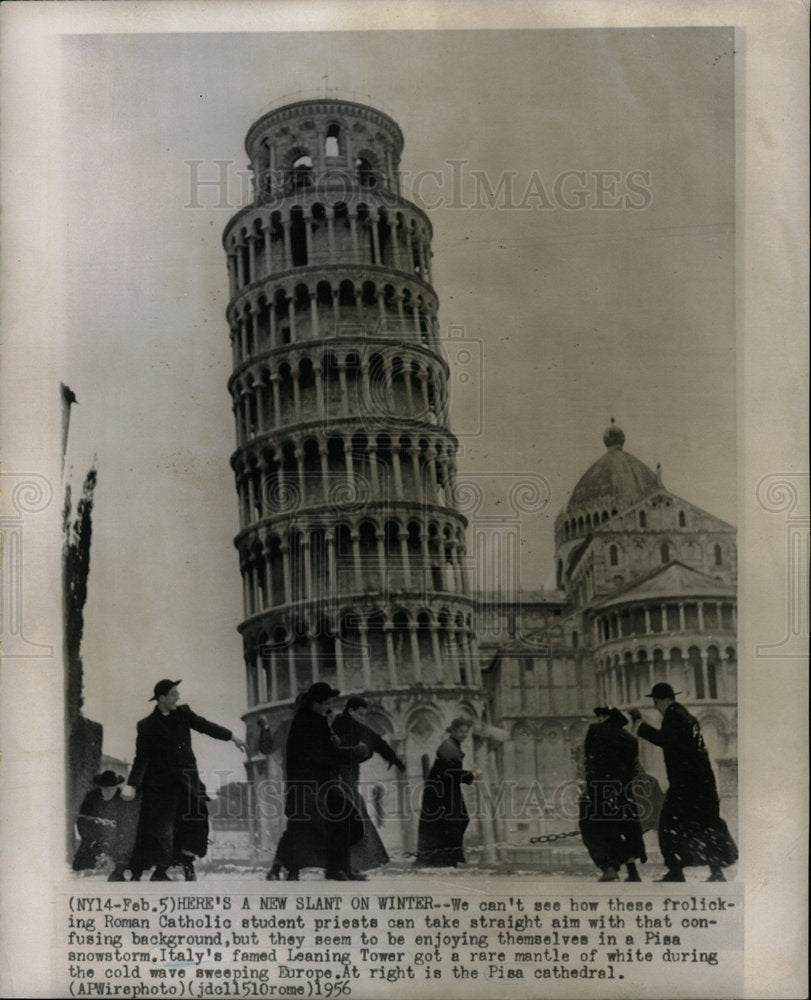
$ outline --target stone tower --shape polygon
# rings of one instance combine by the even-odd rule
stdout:
[[[362,767],[362,777],[382,786],[373,796],[385,815],[381,834],[391,854],[414,850],[423,753],[433,755],[451,718],[462,713],[482,724],[484,704],[465,556],[465,519],[454,506],[456,440],[448,427],[447,366],[438,340],[438,299],[431,283],[431,225],[423,210],[400,195],[398,172],[404,137],[394,119],[369,106],[338,99],[316,99],[287,104],[261,116],[245,137],[254,183],[253,202],[232,217],[224,233],[230,283],[228,313],[234,368],[229,381],[238,440],[232,463],[236,478],[240,529],[235,540],[243,582],[245,617],[241,624],[247,677],[248,772],[256,797],[254,840],[257,859],[268,858],[283,825],[280,791],[286,730],[296,697],[317,679],[370,700],[367,722],[389,741],[408,764],[405,776],[391,775],[377,756]],[[472,756],[487,764],[478,740]]]

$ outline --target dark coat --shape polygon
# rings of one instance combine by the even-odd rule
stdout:
[[[288,817],[297,815],[301,788],[318,790],[329,784],[339,782],[342,767],[347,766],[363,757],[363,752],[354,747],[341,747],[332,732],[327,718],[313,711],[311,707],[305,704],[299,708],[291,723],[286,746],[286,813]]]
[[[130,868],[141,870],[157,865],[169,866],[189,853],[202,857],[206,854],[208,843],[208,818],[206,789],[200,778],[191,742],[192,730],[223,741],[231,739],[231,731],[197,715],[185,704],[165,715],[156,707],[151,714],[137,723],[136,750],[128,784],[141,789],[141,814]]]
[[[344,711],[335,718],[332,724],[332,729],[338,738],[341,746],[355,747],[360,743],[364,743],[368,749],[367,755],[354,759],[343,768],[342,775],[346,781],[352,784],[358,784],[360,772],[360,763],[371,758],[376,752],[390,765],[399,765],[400,761],[396,753],[388,743],[376,732]]]
[[[351,790],[363,824],[363,838],[352,846],[351,857],[352,870],[363,871],[380,867],[391,860],[369,815],[364,798],[359,789],[360,764],[377,753],[390,765],[401,766],[401,762],[392,747],[377,733],[344,710],[333,720],[332,729],[343,746],[355,747],[360,743],[367,745],[368,753],[341,767],[341,777]]]
[[[135,757],[128,781],[133,787],[152,790],[168,788],[179,784],[194,790],[202,787],[191,741],[191,730],[196,731],[222,741],[231,740],[232,732],[195,714],[188,705],[180,705],[165,717],[156,706],[150,715],[138,722]]]
[[[585,741],[585,760],[586,786],[580,804],[580,828],[584,843],[594,863],[601,869],[609,867],[617,868],[631,860],[647,861],[643,838],[643,834],[631,785],[639,769],[637,739],[609,717],[605,722],[592,724],[588,729]]]
[[[82,802],[76,824],[81,841],[73,861],[73,870],[94,868],[103,855],[107,855],[117,864],[128,863],[133,846],[138,816],[138,802],[122,800],[119,788],[109,801],[104,798],[100,789],[96,787],[87,793]]]
[[[465,861],[462,845],[464,833],[469,823],[469,819],[460,784],[470,784],[474,779],[473,773],[462,767],[464,756],[460,742],[450,735],[440,746],[424,787],[418,831],[418,843],[416,864],[428,866],[454,866]]]
[[[354,804],[351,789],[340,779],[341,769],[364,756],[362,749],[340,746],[326,717],[314,712],[308,703],[300,706],[291,722],[286,745],[286,780],[285,813],[288,819],[287,828],[277,848],[277,860],[290,871],[308,867],[325,867],[329,869],[347,871],[350,867],[350,849],[362,836],[363,830],[360,816]]]
[[[638,728],[638,735],[663,749],[669,785],[659,822],[659,842],[665,862],[670,869],[706,864],[714,866],[733,864],[738,858],[737,848],[719,814],[719,802],[715,778],[698,720],[682,705],[673,701],[666,710],[659,730],[643,721]]]

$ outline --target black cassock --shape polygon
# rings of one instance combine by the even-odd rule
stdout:
[[[469,819],[461,788],[461,783],[472,784],[473,774],[462,767],[464,756],[460,742],[450,735],[440,746],[424,787],[418,831],[418,846],[416,864],[426,866],[451,866],[465,862],[462,844]]]
[[[596,866],[602,869],[609,867],[618,868],[626,862],[637,860],[647,861],[639,815],[632,788],[638,769],[638,741],[610,717],[605,722],[592,724],[588,729],[585,741],[586,786],[580,802],[580,829],[584,844]]]
[[[308,867],[324,867],[328,870],[351,872],[350,849],[363,835],[362,821],[355,806],[351,788],[341,778],[341,767],[364,757],[357,747],[341,747],[331,730],[327,718],[313,711],[309,704],[302,704],[290,724],[286,745],[286,779],[285,810],[287,825],[277,847],[276,858],[289,872]]]
[[[716,782],[698,721],[681,704],[674,702],[665,711],[660,730],[644,722],[638,726],[638,735],[663,748],[669,785],[659,820],[659,843],[665,863],[670,869],[700,865],[725,866],[733,864],[738,858],[737,848],[720,814]]]
[[[363,824],[363,837],[351,847],[351,866],[354,871],[364,871],[386,865],[390,859],[383,843],[369,815],[364,798],[359,789],[360,763],[377,753],[391,765],[398,761],[396,753],[380,735],[344,711],[335,718],[331,726],[342,746],[356,747],[360,742],[368,747],[367,755],[361,760],[357,759],[341,767],[341,777],[352,794],[354,803]]]
[[[136,753],[129,777],[129,784],[141,790],[141,809],[137,835],[130,866],[134,870],[143,870],[155,866],[167,867],[184,859],[190,853],[202,858],[207,853],[209,828],[206,789],[200,777],[191,742],[192,730],[223,741],[231,740],[232,732],[197,715],[185,704],[164,715],[156,707],[151,714],[137,723]]]

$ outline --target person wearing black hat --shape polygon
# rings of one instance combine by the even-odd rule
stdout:
[[[629,719],[614,707],[600,706],[593,709],[598,721],[591,724],[586,735],[584,748],[586,784],[580,803],[580,829],[584,844],[596,866],[602,870],[601,882],[618,881],[619,870],[624,863],[628,873],[627,881],[641,881],[635,861],[646,862],[647,858],[638,811],[632,789],[632,783],[639,769],[637,739],[625,730]]]
[[[152,701],[157,702],[153,712],[137,724],[136,752],[128,781],[129,785],[141,791],[141,809],[135,845],[130,864],[131,880],[138,881],[144,870],[154,867],[151,881],[170,881],[166,869],[175,864],[182,864],[186,881],[195,881],[194,858],[205,856],[208,844],[208,817],[206,788],[200,778],[191,742],[191,731],[195,730],[216,739],[233,742],[244,753],[246,744],[229,730],[197,715],[186,705],[178,705],[180,680],[163,679],[154,686]]]
[[[648,695],[663,719],[660,729],[642,721],[638,709],[631,712],[638,735],[663,749],[669,786],[665,796],[659,823],[659,845],[668,870],[661,882],[685,882],[683,868],[708,864],[711,872],[708,881],[725,881],[723,867],[733,864],[738,858],[737,848],[719,812],[719,801],[715,779],[698,720],[674,699],[678,693],[667,683],[661,682],[654,685]]]
[[[76,824],[81,841],[73,860],[72,866],[74,871],[95,869],[104,856],[111,858],[114,866],[107,881],[124,881],[133,844],[137,817],[137,804],[124,798],[121,793],[125,779],[111,770],[105,770],[93,778],[93,789],[87,793],[81,804]]]
[[[303,695],[289,729],[286,746],[286,778],[285,811],[287,827],[277,848],[276,861],[287,869],[288,879],[297,880],[300,869],[307,867],[325,867],[326,879],[345,881],[363,877],[351,871],[350,858],[351,845],[363,836],[362,822],[352,800],[351,790],[339,779],[341,767],[369,757],[369,747],[362,742],[353,747],[341,747],[330,726],[333,699],[341,693],[324,682],[315,682]],[[267,878],[279,877],[272,868]]]
[[[423,789],[418,827],[417,855],[414,862],[416,867],[454,867],[465,862],[463,840],[469,818],[461,788],[461,784],[472,784],[475,775],[463,767],[464,754],[462,744],[471,732],[473,721],[466,716],[457,716],[446,729],[448,737],[438,747],[435,759],[427,775]]]
[[[341,745],[353,747],[363,743],[368,746],[368,760],[376,753],[391,766],[395,766],[401,773],[405,771],[405,765],[387,742],[364,722],[369,702],[361,696],[352,696],[347,701],[342,712],[336,716],[331,727]],[[352,793],[354,802],[363,822],[364,832],[362,839],[353,845],[351,853],[352,870],[360,872],[385,865],[389,860],[388,854],[369,816],[367,807],[359,789],[360,761],[355,760],[341,767],[341,778]]]

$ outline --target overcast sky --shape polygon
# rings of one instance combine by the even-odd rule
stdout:
[[[458,342],[449,342],[453,427],[460,441],[459,473],[481,481],[489,494],[485,514],[499,515],[508,487],[522,476],[544,477],[552,494],[547,510],[522,516],[521,578],[528,589],[551,582],[554,519],[583,471],[603,453],[602,432],[612,415],[626,432],[626,449],[652,467],[661,462],[667,488],[735,524],[734,138],[732,37],[727,29],[623,30],[81,36],[66,39],[64,51],[64,326],[69,347],[63,380],[76,392],[68,459],[75,496],[95,453],[99,469],[84,646],[86,714],[105,725],[105,752],[131,760],[136,720],[147,713],[152,685],[162,677],[183,678],[182,694],[200,714],[239,730],[246,700],[240,641],[241,587],[236,550],[237,504],[229,458],[236,441],[227,382],[231,359],[225,313],[228,289],[221,231],[241,202],[245,131],[264,109],[319,91],[369,102],[391,113],[404,132],[404,193],[423,198],[434,227],[433,270],[442,334],[462,329],[473,361],[457,365]],[[202,161],[200,177],[215,177],[215,161],[229,162],[229,206],[210,187],[198,192],[199,208],[190,208],[190,161]],[[197,755],[215,786],[214,768],[240,770],[238,750],[198,737]],[[511,177],[514,208],[476,198],[475,170],[497,191],[500,178]],[[598,171],[617,171],[619,180],[596,207]],[[579,180],[565,171],[585,171],[584,207],[576,209]]]

